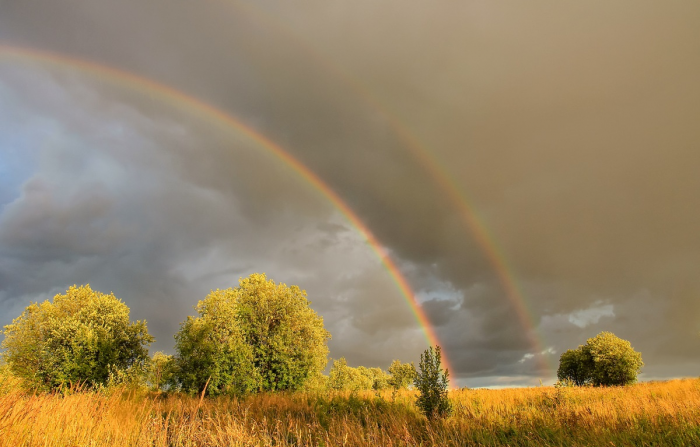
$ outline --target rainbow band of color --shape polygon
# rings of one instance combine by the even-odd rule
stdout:
[[[22,60],[32,60],[77,70],[111,80],[114,83],[160,95],[164,99],[178,103],[186,109],[200,112],[215,119],[238,132],[280,159],[329,200],[367,241],[387,270],[414,314],[425,335],[427,341],[430,346],[440,346],[441,344],[429,320],[419,305],[407,281],[384,248],[351,208],[317,175],[277,144],[251,127],[247,126],[236,118],[213,106],[178,90],[132,73],[93,62],[58,54],[37,50],[4,45],[0,45],[0,56],[10,57]],[[446,368],[452,370],[447,355],[443,352],[442,362]],[[452,381],[449,386],[454,387]]]
[[[238,10],[248,14],[267,26],[283,33],[287,42],[295,42],[299,49],[328,73],[351,89],[353,93],[384,118],[396,136],[419,162],[458,210],[462,220],[495,272],[536,356],[541,372],[547,374],[554,370],[545,355],[544,344],[537,334],[533,316],[527,307],[525,299],[511,268],[506,261],[506,257],[474,209],[466,194],[462,192],[457,183],[446,168],[442,167],[440,163],[401,120],[367,87],[313,47],[297,35],[288,26],[267,13],[260,7],[250,2],[235,2]]]

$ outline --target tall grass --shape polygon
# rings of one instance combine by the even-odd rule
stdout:
[[[622,388],[558,388],[548,387],[496,390],[461,390],[449,393],[456,412],[447,419],[429,422],[415,409],[415,393],[314,394],[308,393],[255,395],[243,398],[203,398],[122,390],[106,392],[76,392],[60,394],[34,394],[22,391],[16,379],[6,378],[0,381],[0,446],[11,446],[340,446],[501,445],[518,446],[700,445],[700,380],[691,379],[657,383],[645,383]]]

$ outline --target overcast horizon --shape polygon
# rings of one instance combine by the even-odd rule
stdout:
[[[166,1],[0,0],[0,327],[9,324],[30,302],[47,300],[76,283],[119,297],[131,308],[131,319],[145,319],[156,340],[149,351],[173,352],[175,331],[211,289],[236,287],[240,278],[254,272],[303,288],[331,334],[330,358],[346,357],[348,364],[387,368],[393,359],[416,362],[428,345],[423,329],[386,266],[341,208],[299,170],[216,112],[225,113],[253,132],[274,143],[329,187],[376,239],[407,281],[451,363],[454,384],[472,387],[531,386],[554,383],[559,356],[605,330],[629,341],[644,358],[641,381],[700,375],[700,146],[700,2],[606,2],[564,3],[537,1],[524,3],[387,1],[383,2]]]

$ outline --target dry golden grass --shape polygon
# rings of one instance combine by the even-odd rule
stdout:
[[[230,398],[202,399],[178,395],[161,395],[139,392],[81,392],[64,395],[38,395],[22,392],[14,379],[6,378],[0,385],[0,446],[313,446],[524,445],[586,445],[700,445],[700,380],[693,379],[641,384],[622,388],[560,388],[547,387],[497,390],[460,390],[450,394],[456,413],[447,419],[430,423],[418,413],[413,403],[415,396],[412,392],[352,395],[282,394],[257,395],[239,399]]]

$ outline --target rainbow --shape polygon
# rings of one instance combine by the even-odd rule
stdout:
[[[327,72],[351,89],[353,93],[381,115],[397,137],[424,168],[446,195],[459,212],[462,220],[495,272],[511,305],[515,312],[533,350],[539,363],[540,372],[547,375],[554,370],[545,355],[544,344],[537,334],[533,316],[527,307],[524,295],[518,284],[512,269],[508,264],[504,253],[476,211],[466,193],[462,191],[453,177],[410,130],[379,98],[372,94],[371,90],[299,36],[285,24],[268,14],[260,7],[248,2],[234,2],[238,9],[257,19],[260,23],[283,33],[287,42],[293,42],[311,59]]]
[[[291,168],[304,180],[321,192],[367,241],[389,273],[419,323],[430,346],[442,346],[429,320],[420,306],[408,282],[388,253],[365,224],[340,196],[334,191],[316,174],[273,141],[229,114],[203,101],[171,87],[123,70],[70,56],[39,50],[0,44],[0,58],[37,62],[61,68],[73,69],[137,91],[142,91],[192,112],[197,112],[218,122],[236,131],[275,156]],[[445,352],[442,359],[445,368],[452,370],[448,357]],[[454,388],[452,379],[449,387]]]

